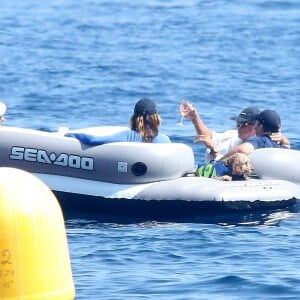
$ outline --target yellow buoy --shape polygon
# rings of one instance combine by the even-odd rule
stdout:
[[[19,300],[56,299],[61,300],[74,299],[75,293],[67,240],[62,212],[57,200],[49,188],[35,176],[27,172],[18,169],[1,167],[0,172],[0,300]]]

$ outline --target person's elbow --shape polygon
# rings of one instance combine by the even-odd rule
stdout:
[[[238,149],[238,151],[236,152],[242,153],[248,155],[254,151],[255,150],[254,146],[250,143],[246,142],[247,143],[244,143],[237,147]]]
[[[255,150],[254,146],[250,143],[246,142],[247,143],[244,143],[238,146],[231,151],[230,150],[230,154],[242,153],[248,155],[254,151]]]

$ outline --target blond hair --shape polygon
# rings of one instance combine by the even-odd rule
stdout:
[[[156,114],[138,116],[134,115],[133,114],[130,120],[130,129],[133,130],[137,132],[141,135],[143,142],[151,143],[156,136],[158,135],[159,129],[160,126],[162,121],[161,117],[158,113],[154,113]]]

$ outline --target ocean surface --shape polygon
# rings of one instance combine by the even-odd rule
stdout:
[[[169,135],[172,141],[186,143],[192,147],[199,162],[203,161],[204,146],[193,143],[194,129],[189,120],[184,120],[184,126],[179,126],[178,104],[182,98],[187,98],[196,106],[208,126],[217,131],[234,128],[235,124],[229,118],[248,106],[275,109],[281,115],[283,132],[290,140],[294,149],[300,150],[299,110],[300,96],[300,0],[247,0],[243,1],[149,0],[87,0],[83,1],[67,0],[40,1],[36,0],[1,0],[0,16],[0,97],[8,106],[5,125],[55,131],[61,126],[73,129],[103,125],[127,125],[136,101],[143,97],[149,97],[155,100],[163,118],[161,131]],[[287,210],[243,215],[186,223],[164,223],[152,222],[133,224],[102,223],[91,217],[65,219],[77,299],[287,299],[300,299],[300,210],[298,205]]]

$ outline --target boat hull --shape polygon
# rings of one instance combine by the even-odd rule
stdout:
[[[295,206],[297,200],[294,198],[286,200],[256,201],[247,201],[243,200],[239,201],[197,201],[175,200],[170,201],[166,200],[137,200],[117,198],[117,199],[86,195],[53,191],[59,201],[66,219],[73,218],[90,218],[105,222],[127,223],[152,221],[165,222],[172,222],[170,221],[183,222],[204,221],[209,223],[224,222],[227,216],[231,218],[251,213],[263,212],[268,213],[278,210],[288,210]]]
[[[59,179],[46,175],[36,174],[51,187],[58,199],[66,216],[75,215],[92,215],[97,218],[109,222],[123,221],[130,222],[156,220],[156,221],[189,220],[211,216],[234,214],[279,209],[285,209],[296,204],[298,199],[294,196],[299,194],[298,187],[292,183],[279,180],[266,180],[252,179],[248,181],[224,182],[208,178],[192,177],[186,177],[170,180],[144,184],[134,184],[128,185],[112,184],[82,180]]]

